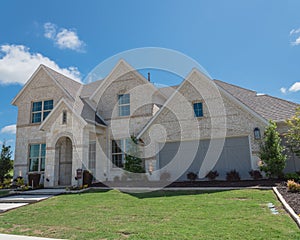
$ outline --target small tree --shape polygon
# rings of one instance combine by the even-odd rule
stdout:
[[[125,163],[124,170],[125,170],[132,173],[145,173],[145,170],[143,166],[143,162],[141,158],[140,157],[139,158],[140,154],[138,147],[138,141],[135,136],[131,136],[130,147],[125,157]]]
[[[11,152],[10,148],[11,148],[10,146],[6,146],[4,142],[2,145],[0,160],[0,182],[3,182],[4,178],[13,167],[11,159],[12,150]]]
[[[286,139],[289,149],[299,157],[300,157],[300,107],[298,107],[295,114],[292,118],[287,120],[286,122],[289,128],[287,134],[285,135]]]
[[[264,137],[261,144],[259,154],[262,161],[262,165],[260,169],[265,172],[268,177],[276,177],[278,178],[282,176],[282,172],[285,166],[286,160],[286,156],[283,152],[284,148],[281,144],[281,140],[278,132],[277,131],[277,126],[275,122],[271,121],[270,121],[268,126],[264,133]]]

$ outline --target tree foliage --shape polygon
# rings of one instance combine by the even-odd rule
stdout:
[[[0,160],[0,182],[4,182],[3,181],[5,177],[8,173],[13,167],[11,159],[12,151],[9,149],[11,148],[10,146],[6,146],[4,142],[2,145]]]
[[[132,173],[145,173],[145,169],[144,168],[142,159],[140,157],[141,154],[140,153],[138,143],[138,141],[135,136],[131,136],[130,147],[125,157],[125,163],[124,170],[125,170]]]
[[[270,120],[269,124],[264,133],[264,137],[261,144],[259,154],[262,161],[262,165],[260,169],[265,172],[268,177],[274,177],[278,178],[282,176],[284,174],[282,173],[286,163],[286,155],[282,152],[284,152],[284,148],[281,144],[281,139],[278,132],[277,131],[277,126],[275,122],[271,121]]]
[[[298,107],[295,114],[292,118],[287,120],[286,122],[288,126],[288,131],[286,135],[285,134],[286,139],[289,149],[299,157],[300,157],[300,107]]]

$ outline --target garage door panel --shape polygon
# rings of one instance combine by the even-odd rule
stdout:
[[[187,180],[186,174],[190,171],[198,173],[206,155],[210,141],[208,140],[203,140],[199,141],[188,141],[180,143],[178,142],[167,143],[164,145],[159,153],[159,167],[161,168],[167,165],[173,159],[176,154],[178,154],[180,160],[185,161],[192,161],[190,165],[187,170],[183,170],[184,163],[180,163],[176,167],[181,169],[181,175],[177,180]],[[216,164],[212,170],[216,170],[220,173],[218,179],[226,179],[226,173],[234,169],[239,172],[242,179],[250,178],[248,172],[251,168],[251,158],[250,153],[249,142],[248,137],[237,137],[235,138],[228,138],[225,140],[224,147],[220,156]],[[197,149],[194,147],[198,145]],[[178,172],[178,168],[177,170],[173,172]]]

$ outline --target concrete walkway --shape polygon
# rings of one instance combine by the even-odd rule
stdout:
[[[49,198],[59,194],[65,193],[65,189],[38,189],[36,190],[20,192],[16,191],[11,191],[12,195],[6,196],[0,198],[0,213],[3,212],[16,208],[20,207],[25,206],[31,203],[35,203]]]

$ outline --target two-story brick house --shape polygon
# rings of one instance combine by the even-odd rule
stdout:
[[[39,67],[11,103],[18,107],[18,113],[14,170],[14,176],[25,176],[29,173],[40,173],[46,187],[76,184],[75,175],[77,169],[89,169],[98,181],[114,180],[116,176],[122,177],[125,155],[129,147],[128,140],[133,135],[139,139],[146,172],[150,180],[159,180],[161,172],[169,172],[173,180],[185,180],[187,171],[197,172],[202,179],[209,170],[218,170],[222,179],[229,170],[236,169],[243,178],[249,178],[248,170],[257,169],[259,142],[262,134],[270,119],[277,121],[281,132],[285,131],[284,120],[292,116],[298,104],[293,103],[266,95],[258,95],[252,91],[219,81],[210,79],[195,68],[178,87],[157,88],[123,60],[120,60],[108,76],[103,79],[85,85],[77,82],[43,65]],[[287,166],[287,171],[300,170],[300,163],[290,159]]]

